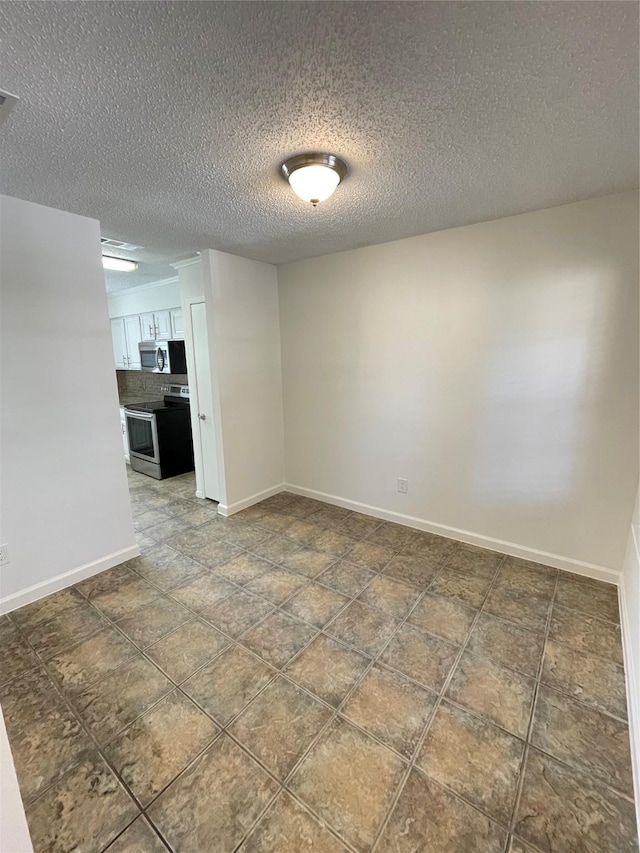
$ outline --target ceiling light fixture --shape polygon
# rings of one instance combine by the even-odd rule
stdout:
[[[103,268],[107,270],[122,272],[130,272],[135,270],[139,266],[136,262],[126,259],[103,255],[102,258]]]
[[[289,183],[292,189],[303,201],[310,202],[314,207],[331,196],[340,182],[347,176],[347,164],[335,155],[323,153],[304,153],[287,159],[281,166],[281,172],[283,176]]]

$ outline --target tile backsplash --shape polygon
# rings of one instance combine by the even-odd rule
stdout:
[[[156,374],[139,371],[130,371],[116,370],[119,397],[121,403],[146,402],[162,399],[164,392],[160,389],[169,384],[188,384],[187,374]]]

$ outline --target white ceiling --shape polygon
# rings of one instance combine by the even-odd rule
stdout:
[[[332,3],[1,2],[0,7],[0,87],[21,97],[0,130],[0,192],[101,219],[103,235],[145,246],[144,260],[159,264],[202,248],[216,248],[275,264],[554,205],[634,187],[638,185],[638,5],[626,2],[517,2]],[[277,173],[282,158],[307,149],[327,150],[344,157],[353,171],[332,198],[314,210],[298,200]]]

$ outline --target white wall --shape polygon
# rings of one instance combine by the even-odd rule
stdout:
[[[181,292],[178,277],[172,280],[168,280],[162,284],[144,285],[128,290],[114,292],[108,295],[109,318],[120,317],[149,312],[166,310],[178,307],[181,303]]]
[[[621,585],[621,603],[627,697],[630,723],[630,731],[638,823],[640,827],[640,489],[637,496],[628,540]]]
[[[291,264],[279,268],[285,415],[286,480],[295,486],[424,521],[426,527],[503,550],[535,549],[542,561],[578,570],[587,563],[619,572],[638,478],[638,195],[631,192]],[[397,494],[397,477],[409,478],[408,495]]]
[[[202,253],[214,397],[219,425],[219,470],[223,479],[221,509],[222,513],[234,513],[269,492],[281,488],[284,478],[282,383],[277,270],[274,266],[211,250]]]
[[[101,258],[99,222],[4,196],[0,198],[0,270],[1,458],[0,542],[8,543],[11,563],[0,569],[0,609],[11,609],[137,554],[122,449],[117,392]]]

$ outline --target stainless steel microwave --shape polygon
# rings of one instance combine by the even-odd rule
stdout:
[[[139,342],[139,350],[142,370],[148,372],[170,374],[187,374],[185,346],[184,340],[170,340],[163,341]]]

